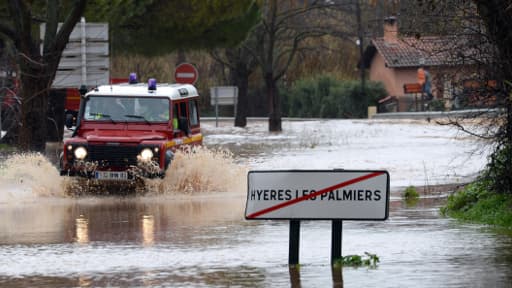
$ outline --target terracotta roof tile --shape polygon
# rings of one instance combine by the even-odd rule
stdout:
[[[459,43],[452,37],[440,37],[432,36],[419,39],[411,37],[400,37],[394,42],[386,42],[383,37],[372,40],[372,44],[384,58],[387,67],[417,67],[423,64],[427,66],[432,66],[453,65],[461,62],[456,60],[453,51]]]

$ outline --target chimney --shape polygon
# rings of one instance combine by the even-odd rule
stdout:
[[[396,43],[398,40],[398,25],[397,20],[395,16],[391,16],[384,19],[384,23],[383,27],[384,29],[384,41],[390,43]]]

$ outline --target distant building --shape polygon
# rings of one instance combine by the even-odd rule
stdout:
[[[369,71],[369,80],[383,82],[389,96],[394,97],[398,100],[397,110],[401,112],[418,110],[415,101],[420,95],[408,94],[404,93],[404,84],[417,83],[417,70],[423,64],[430,73],[434,99],[445,99],[450,108],[454,97],[454,87],[465,77],[469,78],[472,62],[460,60],[470,58],[465,56],[472,51],[460,51],[461,41],[454,36],[428,36],[418,39],[414,37],[399,37],[396,17],[387,17],[384,22],[384,30],[383,37],[374,38],[366,49],[363,56],[363,63]]]

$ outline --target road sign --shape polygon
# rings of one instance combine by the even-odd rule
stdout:
[[[215,107],[216,127],[218,127],[218,118],[219,110],[218,106],[223,105],[234,105],[234,116],[236,117],[237,106],[238,94],[238,86],[217,86],[215,87],[211,87],[210,90],[211,105]]]
[[[389,175],[387,171],[322,170],[290,170],[288,171],[249,171],[248,176],[248,191],[245,215],[246,219],[304,219],[339,220],[387,220],[389,208]]]
[[[238,96],[238,87],[236,86],[217,86],[213,87],[210,87],[210,100],[212,106],[221,105],[235,105],[237,104]]]
[[[84,18],[76,24],[70,35],[69,40],[62,54],[56,74],[55,78],[52,84],[52,88],[75,88],[79,87],[83,84],[89,87],[107,84],[109,84],[110,74],[109,49],[109,28],[108,23],[86,23]],[[41,39],[43,41],[46,29],[45,23],[41,23],[40,28]],[[64,24],[59,22],[58,29]],[[42,44],[41,40],[41,49],[43,49]]]
[[[192,84],[192,85],[196,83],[198,76],[198,72],[196,68],[192,64],[186,63],[181,63],[176,67],[175,74],[175,79],[177,83],[186,84]]]

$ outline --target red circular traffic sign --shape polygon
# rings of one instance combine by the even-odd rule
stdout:
[[[198,76],[198,72],[196,68],[192,64],[186,63],[181,63],[176,67],[175,72],[175,79],[177,83],[186,84],[194,84],[197,80]]]

